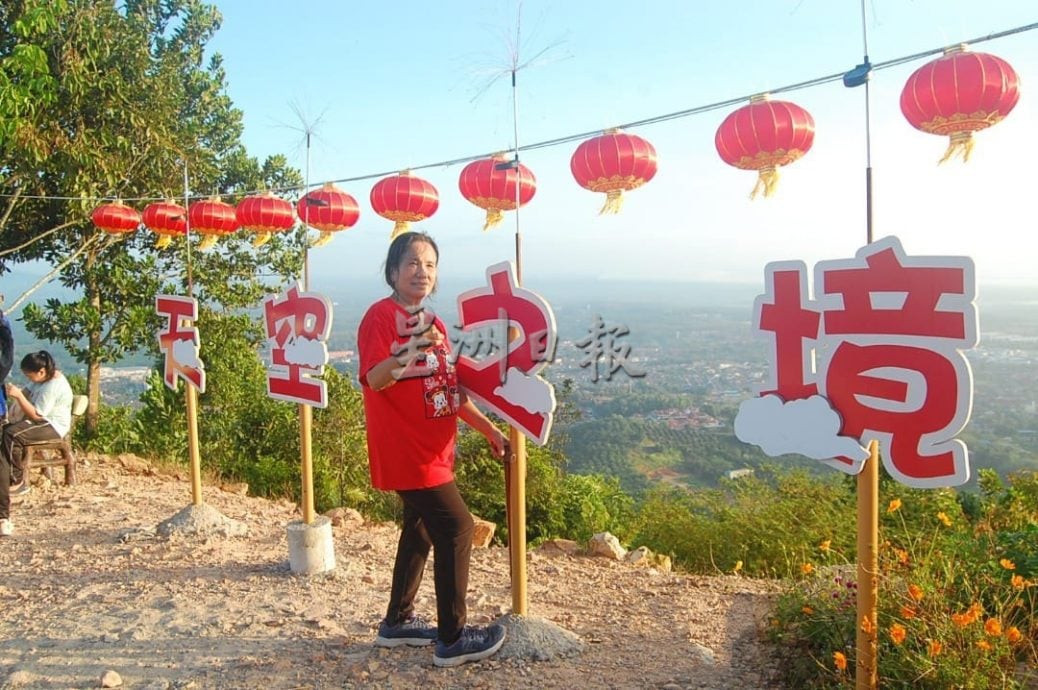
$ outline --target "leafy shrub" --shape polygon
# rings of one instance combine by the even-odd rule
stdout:
[[[938,688],[1002,688],[1023,686],[1016,676],[1019,663],[1036,665],[1035,640],[1038,630],[1036,582],[1015,559],[1015,553],[1033,557],[1036,513],[1031,511],[1028,525],[1020,526],[1027,501],[1021,502],[1038,473],[1016,476],[1022,487],[1003,489],[988,476],[980,503],[981,520],[973,520],[961,509],[952,490],[911,490],[888,481],[884,483],[877,608],[878,673],[883,686]],[[779,602],[770,630],[773,639],[781,643],[787,680],[794,687],[850,687],[853,682],[857,614],[844,589],[854,571],[850,551],[839,551],[826,545],[791,573],[790,587]]]

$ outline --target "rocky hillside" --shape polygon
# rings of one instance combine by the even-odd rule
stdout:
[[[521,653],[452,669],[434,668],[430,649],[374,649],[374,631],[385,608],[398,529],[392,524],[370,524],[349,516],[333,529],[338,569],[326,575],[303,577],[289,573],[285,525],[299,516],[294,504],[247,497],[241,486],[205,487],[205,503],[249,528],[246,537],[175,533],[165,538],[155,528],[191,503],[187,478],[158,471],[140,459],[85,456],[77,485],[69,488],[34,475],[34,492],[13,507],[16,535],[0,540],[0,597],[6,604],[0,624],[0,685],[5,688],[275,688],[778,688],[768,650],[759,640],[760,620],[766,616],[773,584],[736,577],[695,577],[545,547],[528,554],[530,619],[550,621],[582,638],[584,652],[541,662]],[[483,623],[507,613],[511,602],[506,548],[475,549],[469,594],[470,622]],[[419,612],[434,618],[435,603],[430,571],[419,595]]]

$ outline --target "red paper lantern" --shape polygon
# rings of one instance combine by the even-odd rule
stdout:
[[[272,233],[285,231],[293,227],[295,223],[295,219],[291,202],[277,197],[268,191],[258,195],[250,195],[239,201],[236,207],[236,214],[237,220],[241,227],[257,234],[253,242],[253,247],[259,247],[269,241]]]
[[[763,190],[765,198],[774,192],[779,178],[778,168],[796,161],[809,151],[813,143],[815,126],[813,118],[806,110],[791,102],[769,100],[766,94],[752,98],[750,103],[729,114],[718,128],[715,137],[715,146],[721,158],[727,163],[740,169],[758,171],[758,179],[751,194],[752,199]]]
[[[371,190],[370,203],[377,214],[395,223],[391,236],[391,240],[409,229],[409,223],[423,220],[433,215],[439,207],[438,192],[432,184],[420,178],[412,176],[409,171],[403,171],[397,175],[382,179]]]
[[[111,234],[121,234],[135,231],[141,223],[141,216],[136,210],[124,204],[120,199],[113,202],[100,205],[92,212],[92,222],[100,229]]]
[[[204,235],[198,247],[199,250],[206,250],[212,247],[220,236],[224,236],[235,232],[239,227],[236,211],[234,206],[221,201],[217,196],[209,199],[195,202],[189,206],[188,213],[190,224],[190,229]]]
[[[591,191],[606,193],[606,201],[599,213],[619,213],[623,202],[622,192],[635,189],[650,181],[656,173],[658,167],[656,149],[646,140],[638,136],[625,133],[617,129],[611,129],[599,136],[581,143],[571,158],[571,171],[578,184]]]
[[[490,158],[471,162],[462,171],[459,177],[459,189],[465,199],[486,211],[485,231],[499,224],[503,219],[503,212],[517,209],[517,192],[518,193],[518,206],[522,206],[531,200],[536,191],[536,180],[532,172],[524,165],[518,163],[518,173],[514,163],[510,163],[504,154],[498,154]]]
[[[316,247],[324,244],[331,240],[333,233],[350,228],[358,222],[360,211],[356,199],[331,183],[326,183],[319,189],[310,192],[300,199],[296,207],[296,213],[306,224],[320,231],[321,235],[311,244]]]
[[[968,161],[973,147],[972,133],[996,124],[1009,114],[1019,100],[1019,81],[1016,73],[1008,63],[992,54],[969,52],[964,44],[947,50],[944,56],[924,65],[910,76],[902,92],[900,103],[902,112],[913,126],[925,132],[949,137],[949,145],[939,163],[943,163],[954,155],[961,154],[964,161]]]
[[[185,209],[171,200],[149,204],[144,210],[142,216],[142,221],[145,226],[160,236],[156,244],[156,248],[163,249],[169,245],[174,237],[187,235],[187,213]]]

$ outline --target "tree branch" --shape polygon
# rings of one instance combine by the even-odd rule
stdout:
[[[31,294],[50,281],[54,276],[58,274],[67,266],[76,259],[102,236],[96,235],[83,243],[83,245],[67,258],[56,266],[33,285],[20,295],[11,306],[6,310],[8,314],[14,313]]]
[[[72,226],[79,224],[82,220],[76,220],[63,223],[35,237],[20,245],[6,250],[0,251],[0,257],[6,256],[25,248],[42,239],[54,233]]]

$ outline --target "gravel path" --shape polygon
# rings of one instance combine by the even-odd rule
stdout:
[[[528,555],[529,619],[555,625],[581,638],[583,653],[540,662],[520,653],[448,670],[433,667],[430,649],[374,649],[374,631],[385,605],[398,530],[394,525],[347,522],[333,529],[338,568],[327,576],[299,577],[289,573],[285,525],[299,516],[293,504],[243,496],[239,487],[205,488],[205,503],[249,528],[245,537],[162,534],[156,527],[191,503],[187,479],[157,472],[140,459],[88,456],[74,488],[42,481],[13,511],[16,535],[0,541],[0,597],[6,604],[0,627],[0,687],[69,688],[123,687],[148,689],[343,688],[778,688],[768,648],[759,639],[760,622],[766,615],[775,584],[736,577],[698,577],[634,567],[606,560],[543,550]],[[470,622],[485,623],[508,613],[510,594],[506,548],[476,549],[471,568]],[[433,618],[435,610],[430,571],[419,595],[418,611]]]

